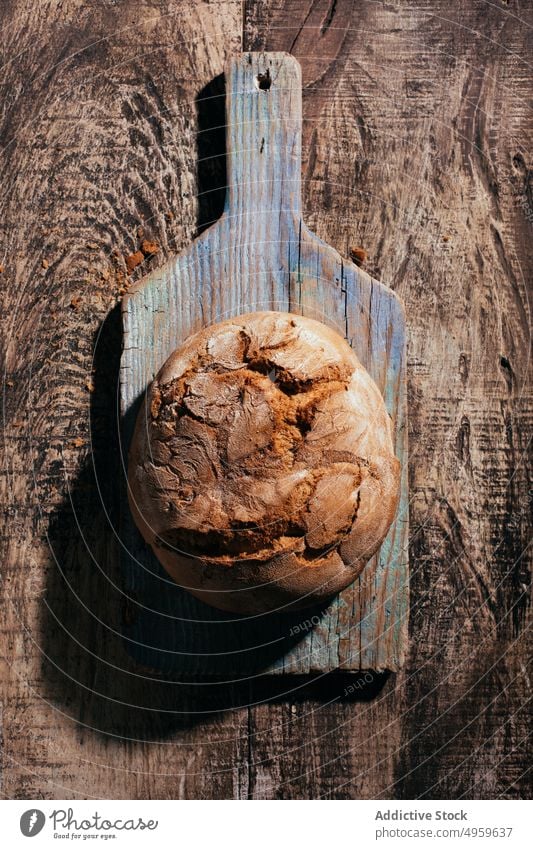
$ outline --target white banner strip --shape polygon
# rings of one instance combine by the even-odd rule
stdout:
[[[524,847],[533,845],[531,822],[532,803],[511,801],[425,801],[421,802],[369,801],[248,801],[237,807],[230,801],[142,801],[120,800],[90,801],[13,801],[0,801],[0,820],[2,824],[2,845],[6,847],[59,847],[69,841],[81,845],[129,847],[221,847],[230,846],[234,849],[265,849],[313,846],[322,841],[325,846],[362,847],[408,847],[415,849],[464,846],[477,847]]]

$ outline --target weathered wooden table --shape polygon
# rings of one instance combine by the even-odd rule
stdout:
[[[531,63],[531,9],[524,3],[396,3],[277,0],[243,5],[235,0],[90,4],[74,0],[57,5],[9,0],[2,4],[0,256],[2,297],[4,438],[2,470],[2,667],[3,796],[64,798],[517,797],[530,795],[528,627],[531,488],[527,451],[532,419],[529,297],[533,254]],[[399,675],[327,676],[284,682],[262,679],[200,687],[153,678],[128,659],[120,635],[138,607],[122,593],[117,528],[121,474],[116,400],[120,344],[119,299],[129,284],[183,247],[222,211],[225,181],[222,67],[228,55],[246,49],[288,50],[302,63],[304,78],[303,201],[309,228],[347,257],[353,245],[368,251],[365,269],[402,295],[408,315],[411,565],[411,641],[407,665]]]

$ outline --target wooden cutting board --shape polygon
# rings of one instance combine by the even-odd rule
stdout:
[[[368,563],[360,577],[325,608],[247,618],[224,614],[199,602],[172,582],[142,539],[132,521],[125,496],[121,529],[125,591],[133,611],[124,633],[128,653],[145,666],[182,679],[218,675],[237,679],[256,674],[322,673],[334,670],[398,670],[406,650],[408,606],[408,507],[405,348],[405,323],[402,305],[395,293],[342,257],[308,229],[301,216],[301,73],[299,63],[287,53],[247,53],[230,61],[226,70],[227,165],[228,187],[223,216],[180,254],[136,284],[123,299],[124,344],[121,365],[121,401],[124,465],[140,398],[165,360],[188,336],[208,324],[245,312],[271,309],[295,312],[331,325],[348,341],[381,390],[394,425],[396,455],[402,463],[401,497],[397,516],[379,553]]]

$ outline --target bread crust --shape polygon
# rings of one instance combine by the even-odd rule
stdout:
[[[306,607],[326,600],[352,583],[381,544],[396,513],[399,495],[400,464],[394,456],[390,420],[379,390],[346,341],[332,329],[319,322],[290,313],[262,312],[245,314],[208,327],[195,334],[170,356],[148,389],[136,423],[128,466],[128,491],[131,510],[142,535],[172,578],[200,599],[222,610],[253,615],[277,608]]]

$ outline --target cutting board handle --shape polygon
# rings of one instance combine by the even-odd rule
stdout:
[[[228,182],[225,209],[226,215],[269,217],[275,222],[273,229],[276,233],[283,217],[299,218],[301,205],[301,124],[302,120],[301,71],[299,63],[290,54],[282,52],[249,52],[231,59],[226,67],[227,174]]]

